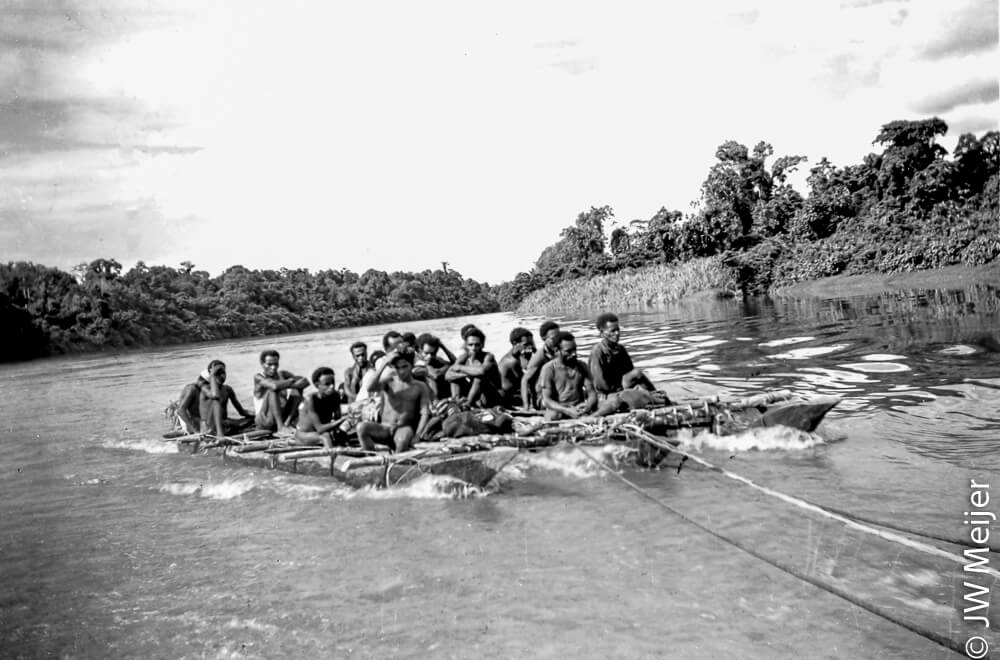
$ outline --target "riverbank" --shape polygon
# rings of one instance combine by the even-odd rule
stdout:
[[[531,293],[515,311],[519,314],[541,314],[581,309],[630,309],[660,306],[670,302],[739,295],[735,275],[715,258],[704,258],[678,265],[660,265],[619,272],[592,278],[581,278],[555,284]],[[1000,288],[1000,262],[979,266],[954,265],[941,268],[899,273],[875,273],[827,277],[775,288],[769,292],[771,296],[835,298],[919,289],[953,290],[982,285]]]
[[[771,291],[771,295],[794,297],[816,297],[829,298],[876,294],[886,292],[920,289],[934,289],[953,290],[981,284],[1000,288],[1000,262],[979,266],[954,265],[941,268],[891,274],[879,273],[835,276],[800,282],[793,285],[778,287]]]
[[[672,265],[656,265],[626,270],[595,277],[574,279],[556,283],[531,293],[519,304],[517,314],[542,314],[584,308],[621,309],[659,306],[692,296],[713,296],[726,297],[736,295],[738,287],[734,272],[723,265],[718,257],[709,257]]]

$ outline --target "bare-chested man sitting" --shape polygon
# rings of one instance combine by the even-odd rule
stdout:
[[[422,382],[414,380],[412,373],[413,354],[393,349],[386,355],[386,359],[377,371],[375,380],[370,387],[371,394],[381,390],[383,397],[382,422],[362,422],[357,427],[358,438],[363,448],[373,450],[376,443],[390,446],[400,452],[408,450],[415,439],[422,435],[429,419],[430,389]],[[392,371],[386,372],[391,365]]]
[[[483,332],[474,327],[465,331],[464,337],[466,352],[460,356],[449,368],[445,376],[451,384],[452,397],[465,397],[470,406],[489,407],[500,404],[500,375],[495,356],[484,350],[485,336]]]
[[[525,371],[535,351],[534,339],[531,331],[523,327],[515,327],[508,336],[511,344],[511,350],[501,358],[498,364],[501,380],[501,404],[506,408],[511,409],[524,406],[521,396],[521,386]]]
[[[344,444],[347,436],[340,431],[341,415],[341,396],[335,389],[335,376],[333,370],[327,367],[319,367],[312,375],[312,381],[317,390],[305,396],[300,408],[300,413],[294,439],[297,444],[321,444],[329,449],[335,444]]]
[[[253,394],[257,428],[274,431],[292,428],[297,420],[299,402],[302,400],[302,392],[309,384],[308,380],[283,370],[279,370],[280,354],[275,350],[264,350],[259,357],[263,372],[254,375]]]
[[[242,432],[253,424],[253,416],[242,405],[238,399],[233,388],[225,383],[227,377],[226,366],[222,361],[214,360],[209,364],[208,377],[201,386],[200,399],[200,416],[204,429],[207,433],[219,435],[229,435]],[[242,419],[228,418],[228,407],[230,402]]]
[[[594,410],[597,402],[597,396],[589,370],[584,364],[577,359],[575,338],[570,332],[559,332],[556,343],[558,349],[553,359],[545,363],[541,370],[539,381],[541,388],[541,400],[545,419],[552,420],[581,417]]]

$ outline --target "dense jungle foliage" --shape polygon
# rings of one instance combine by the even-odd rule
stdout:
[[[605,238],[606,223],[614,221],[610,206],[595,207],[578,215],[575,223],[562,231],[560,240],[543,251],[531,271],[501,285],[496,292],[504,309],[514,309],[531,292],[562,280],[599,275],[651,264],[671,264],[714,255],[733,270],[744,293],[760,293],[782,284],[840,274],[911,271],[962,263],[974,266],[995,261],[1000,255],[1000,177],[1000,133],[991,130],[979,138],[972,134],[961,134],[951,158],[936,140],[947,132],[945,121],[935,118],[917,121],[894,121],[883,126],[873,142],[882,152],[868,154],[861,163],[838,168],[823,158],[809,171],[807,196],[800,195],[786,179],[807,158],[787,155],[772,160],[773,147],[762,141],[752,149],[730,140],[716,150],[717,159],[704,182],[696,212],[686,215],[663,208],[648,220],[634,220],[616,228]]]
[[[54,268],[23,262],[0,265],[0,314],[6,362],[53,354],[113,348],[151,346],[208,340],[245,337],[496,311],[498,306],[489,286],[462,277],[458,272],[438,270],[416,273],[369,270],[360,275],[348,270],[325,270],[314,274],[304,269],[252,270],[236,265],[214,278],[186,262],[179,268],[139,264],[124,273],[116,260],[100,259],[76,267],[74,275]]]

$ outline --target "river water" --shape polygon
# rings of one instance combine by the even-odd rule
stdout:
[[[326,480],[232,466],[216,459],[183,455],[159,439],[166,426],[160,411],[212,358],[221,357],[245,406],[260,349],[276,347],[284,367],[305,375],[324,363],[342,374],[355,338],[374,346],[389,325],[320,333],[31,362],[0,367],[3,451],[0,460],[0,657],[609,657],[959,657],[929,637],[943,636],[954,646],[977,634],[1000,650],[1000,643],[975,621],[962,622],[966,581],[1000,588],[991,575],[965,572],[956,560],[871,534],[762,493],[688,461],[682,468],[621,473],[635,489],[573,449],[522,455],[489,491],[461,495],[430,478],[398,491],[353,491]],[[676,398],[699,395],[736,396],[772,387],[844,397],[814,436],[772,429],[728,438],[685,435],[685,448],[713,464],[797,498],[918,533],[904,536],[960,557],[962,547],[921,535],[968,540],[970,479],[1000,491],[1000,356],[995,338],[1000,325],[1000,292],[986,286],[956,291],[918,291],[857,298],[712,301],[621,315],[624,339],[637,363]],[[459,327],[472,320],[487,332],[487,348],[504,353],[509,328],[522,323],[536,331],[541,319],[495,314],[415,323],[396,329],[435,332],[457,349]],[[560,318],[585,349],[597,338],[588,313]],[[903,625],[872,612],[891,612]]]

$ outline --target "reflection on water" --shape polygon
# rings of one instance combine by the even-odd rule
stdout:
[[[452,485],[433,478],[396,492],[353,491],[331,481],[250,469],[177,453],[161,441],[163,405],[214,357],[226,359],[230,383],[246,405],[259,350],[280,349],[283,367],[304,375],[325,364],[340,374],[350,363],[348,347],[357,338],[376,349],[387,326],[40,361],[0,367],[0,394],[6,402],[30,400],[40,414],[4,418],[0,489],[0,655],[229,657],[376,656],[663,656],[668,620],[670,653],[686,657],[813,657],[820,647],[842,656],[931,657],[941,649],[902,628],[812,590],[679,521],[614,480],[574,449],[523,454],[488,492],[456,492]],[[772,387],[844,397],[816,435],[760,432],[724,439],[688,433],[685,446],[750,479],[820,504],[946,537],[960,537],[969,477],[986,481],[1000,469],[1000,351],[1000,293],[992,287],[949,292],[927,291],[859,298],[706,301],[622,314],[623,337],[635,361],[675,397],[737,396]],[[889,607],[908,608],[915,623],[949,632],[961,594],[953,569],[748,493],[714,472],[671,462],[665,470],[629,474],[653,498],[766,554]],[[403,330],[434,332],[457,350],[459,327],[473,321],[487,334],[487,348],[502,355],[510,329],[519,322],[536,332],[541,319],[494,315],[409,323]],[[559,319],[586,352],[597,338],[590,314]],[[617,448],[591,449],[613,463]]]

